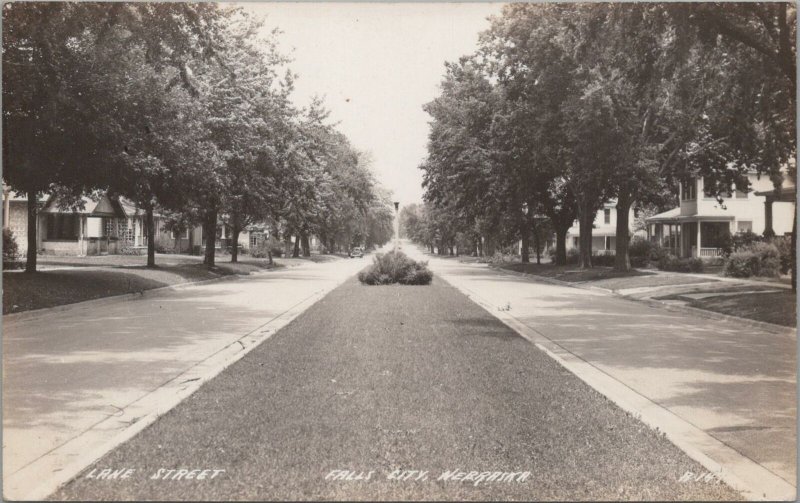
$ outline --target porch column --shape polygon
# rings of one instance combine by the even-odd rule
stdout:
[[[10,191],[4,189],[3,195],[4,199],[3,204],[3,228],[7,230],[10,226]]]
[[[774,233],[773,228],[773,218],[772,207],[773,199],[774,198],[767,196],[764,203],[765,207],[765,228],[764,233]]]
[[[701,243],[701,228],[702,226],[700,221],[698,221],[697,224],[697,257],[700,257]]]

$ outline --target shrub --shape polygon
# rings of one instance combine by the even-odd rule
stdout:
[[[629,256],[632,260],[635,257],[642,257],[646,259],[650,256],[651,252],[655,246],[655,245],[647,239],[637,236],[630,241],[629,246]]]
[[[272,238],[267,240],[262,240],[258,241],[257,245],[249,249],[250,256],[254,258],[267,258],[271,252],[272,258],[281,257],[283,254],[283,246]]]
[[[669,251],[663,247],[655,244],[651,247],[648,257],[647,257],[649,262],[658,264],[661,260],[670,255]]]
[[[578,264],[579,260],[580,252],[578,248],[568,248],[566,255],[566,261],[567,265],[574,265]]]
[[[647,256],[629,256],[630,263],[632,267],[637,268],[642,268],[647,266],[649,262]]]
[[[178,247],[176,246],[164,244],[163,242],[156,242],[155,249],[156,253],[163,254],[169,254],[178,253]]]
[[[745,278],[752,276],[773,277],[778,276],[781,268],[781,264],[780,255],[778,249],[773,243],[753,242],[752,243],[735,252],[733,252],[725,263],[724,272],[726,276]]]
[[[669,254],[666,254],[658,260],[658,269],[660,270],[676,272],[703,272],[703,261],[698,258],[679,258]]]
[[[771,243],[776,246],[779,254],[780,264],[780,270],[781,274],[787,274],[791,271],[793,255],[791,251],[791,237],[782,236],[780,237],[776,237],[772,239]]]
[[[733,237],[729,231],[725,230],[718,238],[717,247],[721,249],[723,257],[728,257],[734,250],[736,244]]]
[[[741,250],[746,248],[755,243],[763,241],[763,237],[756,234],[751,231],[737,232],[731,239],[731,251],[733,252]]]
[[[9,229],[3,229],[3,269],[6,270],[13,269],[18,267],[19,252],[17,243],[12,231]]]
[[[505,264],[509,263],[516,262],[516,256],[512,254],[507,253],[503,253],[497,250],[493,256],[488,259],[488,262],[492,264]]]
[[[601,252],[603,253],[593,254],[592,259],[592,266],[600,266],[613,267],[616,259],[615,254],[606,252]]]
[[[433,274],[427,267],[427,262],[416,262],[400,251],[392,251],[385,254],[379,254],[374,257],[373,264],[358,274],[359,282],[370,285],[381,285],[397,283],[408,285],[428,285],[432,280]]]

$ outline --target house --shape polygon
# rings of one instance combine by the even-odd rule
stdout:
[[[133,252],[147,246],[144,212],[123,198],[113,198],[105,194],[96,199],[86,196],[82,197],[83,207],[74,209],[61,207],[59,197],[50,197],[39,212],[38,239],[38,249],[45,254],[83,256],[88,255],[112,254]]]
[[[791,234],[795,207],[794,197],[795,191],[794,186],[785,186],[783,196],[776,195],[771,179],[752,171],[747,175],[751,191],[737,190],[734,185],[732,192],[720,201],[714,196],[706,192],[707,181],[698,176],[681,182],[679,190],[680,206],[646,219],[648,235],[651,241],[671,250],[675,256],[710,258],[723,255],[721,247],[726,235],[749,231],[760,235],[770,228],[778,235]]]
[[[13,191],[8,186],[3,186],[3,228],[11,230],[18,246],[18,251],[23,257],[27,251],[27,194]]]
[[[144,253],[147,246],[147,238],[145,212],[125,197],[112,197],[104,194],[97,198],[82,197],[83,208],[73,209],[60,206],[57,197],[41,196],[41,208],[38,213],[37,250],[44,254],[77,256],[128,253]],[[157,212],[154,216],[156,249],[160,252],[192,254],[202,254],[206,240],[201,225],[181,231],[168,230],[163,216]],[[27,252],[27,197],[4,186],[3,197],[3,227],[13,230],[21,256]],[[248,226],[240,232],[238,241],[241,248],[250,249],[270,237],[269,226],[265,224],[254,224]],[[232,233],[230,226],[220,221],[216,233],[216,249],[228,249],[231,243]]]
[[[616,247],[616,236],[617,214],[616,201],[612,200],[605,204],[596,214],[592,231],[592,252],[598,252],[611,254],[615,253]],[[576,220],[567,232],[566,239],[566,248],[568,252],[571,249],[579,249],[580,231],[578,220]],[[631,237],[636,236],[646,237],[646,231],[642,230],[635,230],[635,222],[639,215],[639,208],[631,208],[629,211],[629,227]]]

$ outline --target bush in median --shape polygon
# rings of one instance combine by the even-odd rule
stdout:
[[[427,263],[414,261],[400,251],[392,251],[385,254],[378,254],[373,260],[373,264],[358,274],[359,282],[370,285],[381,285],[397,283],[408,285],[428,285],[432,280],[433,274],[427,267]]]

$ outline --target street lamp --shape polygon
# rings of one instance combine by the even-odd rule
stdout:
[[[397,251],[399,238],[399,200],[394,202],[395,211],[394,234],[395,234],[394,245],[394,250]]]

